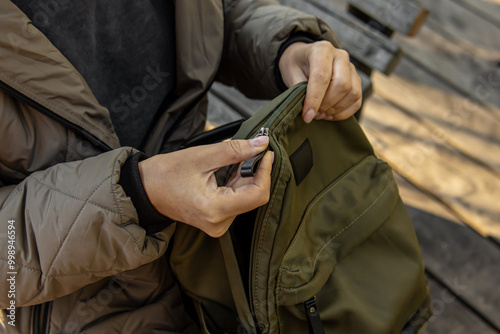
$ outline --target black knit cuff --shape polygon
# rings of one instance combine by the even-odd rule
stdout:
[[[279,63],[280,59],[286,48],[293,44],[299,42],[312,43],[318,40],[313,38],[310,35],[302,32],[298,32],[293,34],[281,45],[276,59],[275,66],[275,76],[280,90],[284,91],[288,89],[282,78],[281,73],[279,67]]]
[[[147,157],[144,153],[138,152],[127,159],[121,169],[121,174],[119,183],[125,191],[126,195],[130,197],[138,214],[139,220],[139,224],[146,229],[147,234],[152,234],[162,230],[174,221],[158,212],[154,206],[151,203],[144,188],[140,174],[138,164],[141,161],[146,159]]]

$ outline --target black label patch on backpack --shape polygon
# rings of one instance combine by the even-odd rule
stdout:
[[[297,186],[303,181],[310,171],[313,166],[313,158],[312,149],[310,143],[307,138],[300,147],[290,156],[290,160],[292,165],[293,170]]]

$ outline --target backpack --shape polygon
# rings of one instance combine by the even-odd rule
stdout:
[[[190,299],[204,333],[307,333],[311,334],[334,333],[420,333],[432,314],[429,290],[424,273],[424,267],[416,235],[388,164],[378,159],[355,118],[335,122],[317,121],[307,124],[302,120],[301,112],[307,85],[303,83],[291,88],[268,104],[241,125],[233,139],[251,138],[257,135],[269,135],[270,149],[275,152],[270,201],[262,207],[237,217],[228,232],[221,238],[215,239],[185,224],[178,224],[172,243],[170,258],[171,265],[185,294]],[[226,182],[237,166],[228,166],[216,172],[220,186]],[[252,174],[258,164],[258,157],[244,163],[241,171]],[[204,134],[203,141],[210,137]]]

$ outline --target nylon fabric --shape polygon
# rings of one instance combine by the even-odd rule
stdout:
[[[421,328],[430,316],[430,312],[422,312],[428,303],[429,293],[419,246],[412,224],[401,200],[390,167],[384,162],[376,158],[371,146],[354,118],[339,122],[315,121],[307,126],[300,117],[306,88],[306,84],[298,84],[270,103],[242,125],[233,139],[251,138],[263,127],[269,128],[270,148],[275,152],[270,201],[255,212],[244,214],[236,218],[232,228],[234,248],[223,247],[222,252],[233,252],[243,268],[241,278],[245,290],[234,295],[235,310],[244,310],[244,299],[237,296],[246,292],[258,330],[243,323],[231,330],[247,333],[307,333],[307,321],[303,303],[316,296],[317,307],[325,333],[401,333],[412,316],[418,312],[419,323],[414,322],[414,328]],[[221,247],[214,242],[203,241],[204,236],[195,232],[178,231],[176,237],[191,245],[189,255],[201,262],[211,261],[202,274],[212,285],[180,281],[189,296],[206,309],[216,305],[231,307],[226,296],[240,284],[226,281],[213,285],[215,278],[226,272],[230,281],[239,278],[222,261],[213,261],[210,247],[219,252]],[[315,161],[310,171],[299,185],[295,182],[290,157],[307,139],[310,143]],[[207,312],[200,312],[205,321],[213,325],[206,332],[215,333],[223,328],[224,316],[219,313],[216,321]],[[219,170],[218,180],[223,183],[232,167]],[[190,265],[173,269],[187,279]],[[250,256],[243,256],[240,250],[251,244]],[[174,251],[171,258],[176,264],[180,255]],[[189,243],[195,237],[198,243]],[[240,319],[249,315],[239,314]]]

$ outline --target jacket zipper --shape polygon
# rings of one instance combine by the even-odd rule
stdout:
[[[27,105],[48,117],[58,122],[64,126],[81,135],[85,137],[95,145],[100,148],[106,151],[110,151],[113,149],[110,147],[100,139],[95,136],[86,130],[69,121],[47,108],[43,106],[37,102],[0,80],[0,89],[17,100]]]
[[[49,315],[51,311],[51,301],[36,305],[35,304],[32,319],[32,326],[31,326],[33,334],[46,334],[48,327]]]

